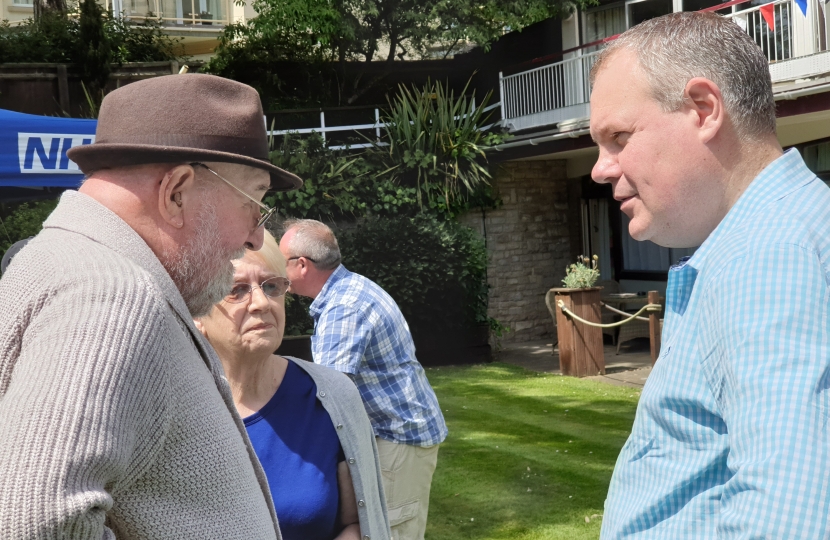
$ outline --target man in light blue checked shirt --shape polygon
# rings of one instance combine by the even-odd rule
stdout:
[[[596,182],[611,184],[622,209],[631,219],[629,232],[636,240],[650,240],[665,247],[701,247],[669,271],[661,354],[642,392],[632,432],[617,461],[605,506],[601,538],[708,539],[754,538],[815,539],[830,537],[830,398],[830,190],[808,170],[796,149],[783,153],[776,137],[775,109],[768,65],[763,53],[736,23],[713,14],[675,13],[631,28],[602,52],[592,72],[591,133],[600,150],[592,175]]]
[[[287,261],[287,277],[291,282],[290,291],[314,299],[309,311],[315,321],[315,331],[312,337],[312,353],[315,362],[348,374],[358,387],[376,436],[390,523],[395,540],[423,540],[426,525],[431,482],[437,461],[438,445],[447,437],[447,428],[436,397],[415,354],[415,350],[408,326],[395,301],[373,281],[347,270],[341,263],[340,248],[331,229],[321,222],[313,220],[292,220],[285,223],[286,231],[279,246]]]

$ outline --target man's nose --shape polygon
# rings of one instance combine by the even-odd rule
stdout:
[[[250,250],[257,251],[263,246],[264,240],[264,226],[260,226],[253,230],[249,235],[245,243],[245,247]]]
[[[622,176],[618,161],[615,156],[601,149],[597,161],[592,169],[591,176],[594,181],[601,184],[608,183]]]

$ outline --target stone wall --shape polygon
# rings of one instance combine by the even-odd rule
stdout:
[[[463,223],[486,235],[489,256],[488,281],[491,285],[489,314],[512,330],[503,336],[502,342],[519,342],[551,337],[553,330],[552,320],[544,301],[545,293],[552,287],[560,286],[566,266],[573,258],[572,235],[579,239],[578,209],[569,200],[578,202],[578,181],[566,181],[565,161],[523,161],[501,163],[495,174],[494,185],[504,204],[496,210],[472,211],[462,218]]]

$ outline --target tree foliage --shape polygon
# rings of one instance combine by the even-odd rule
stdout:
[[[78,34],[76,60],[81,78],[89,89],[92,95],[97,96],[104,88],[111,72],[112,51],[110,38],[106,31],[106,25],[104,19],[104,10],[96,0],[81,0],[78,24]]]
[[[0,213],[4,216],[0,225],[0,257],[2,257],[11,245],[18,241],[37,235],[40,231],[45,220],[57,205],[58,199],[22,203],[8,207],[0,207]]]
[[[259,15],[246,26],[247,35],[260,39],[291,42],[301,50],[316,49],[329,60],[393,60],[406,56],[410,58],[429,57],[453,54],[469,42],[486,47],[507,30],[516,30],[567,11],[572,3],[559,0],[255,0],[252,5]],[[589,4],[592,0],[577,0],[578,5]]]
[[[456,199],[466,202],[468,195],[480,193],[491,177],[486,165],[485,148],[499,143],[506,137],[499,133],[483,131],[491,116],[484,111],[491,97],[489,92],[476,107],[474,97],[465,96],[469,83],[458,98],[441,83],[428,82],[423,88],[399,86],[399,92],[389,103],[389,109],[383,116],[386,146],[377,146],[387,167],[385,172],[405,184],[415,187],[419,204],[432,203],[435,196],[444,199],[444,207],[452,212]]]
[[[87,23],[82,23],[82,17],[70,17],[64,12],[48,9],[38,21],[31,19],[13,27],[6,21],[0,22],[0,63],[68,63],[79,65],[84,61],[90,46],[90,35],[97,36],[98,44],[94,46],[98,58],[108,58],[110,63],[165,61],[180,59],[176,52],[179,39],[167,36],[158,22],[149,20],[138,26],[104,11],[99,11],[99,19],[102,23],[102,31]],[[109,43],[109,52],[105,54],[99,47],[102,42]]]
[[[470,229],[454,221],[443,220],[431,215],[422,213],[412,217],[400,216],[384,218],[371,217],[359,221],[355,227],[339,231],[338,236],[344,263],[350,270],[368,277],[377,283],[394,298],[414,332],[425,333],[459,332],[476,325],[488,323],[486,271],[487,256],[483,239]]]
[[[458,98],[441,83],[429,82],[421,88],[401,86],[382,116],[383,136],[365,151],[329,150],[319,134],[303,137],[288,134],[271,153],[271,162],[297,174],[305,181],[300,190],[273,195],[270,200],[288,216],[337,219],[373,216],[413,215],[426,212],[448,220],[473,207],[491,207],[497,204],[489,182],[491,177],[484,150],[504,140],[505,135],[480,129],[492,121],[484,111],[489,95],[476,106],[473,99],[463,95]]]
[[[474,109],[470,98],[457,99],[439,83],[429,83],[421,88],[401,88],[384,115],[385,128],[381,143],[360,151],[327,149],[320,135],[307,136],[289,135],[271,153],[271,162],[299,175],[305,182],[299,190],[272,195],[266,202],[279,208],[283,216],[310,218],[346,225],[337,232],[345,266],[379,283],[398,303],[416,337],[469,331],[478,325],[486,325],[499,333],[504,327],[487,316],[486,249],[480,236],[452,219],[473,206],[493,207],[498,204],[491,190],[484,143],[495,143],[500,137],[479,130],[487,121],[480,106]],[[293,298],[287,305],[289,333],[302,333],[314,326],[306,315],[308,304]]]

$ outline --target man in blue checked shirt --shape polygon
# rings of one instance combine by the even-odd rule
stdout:
[[[631,236],[669,247],[700,247],[693,256],[669,269],[662,351],[642,392],[632,432],[617,461],[605,506],[601,538],[710,539],[752,538],[815,539],[830,537],[830,398],[830,190],[808,170],[796,149],[783,153],[776,137],[775,107],[767,61],[760,49],[736,23],[713,14],[676,13],[645,22],[629,30],[603,50],[592,71],[591,133],[600,150],[592,175],[596,182],[612,184],[615,198],[629,217]]]
[[[357,385],[375,432],[390,523],[395,540],[423,540],[426,526],[431,482],[437,461],[438,445],[447,437],[447,428],[436,397],[415,354],[415,350],[408,326],[395,301],[373,281],[347,270],[342,264],[338,243],[330,228],[316,220],[291,220],[285,223],[286,231],[279,246],[287,261],[287,277],[291,281],[290,292],[314,298],[309,311],[315,321],[315,331],[312,337],[312,352],[315,363],[331,367],[349,375]]]

